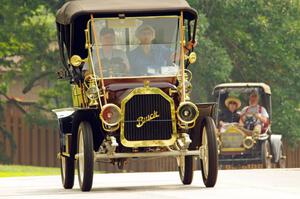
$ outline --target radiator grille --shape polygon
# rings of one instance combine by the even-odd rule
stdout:
[[[138,141],[161,140],[167,140],[171,139],[173,131],[172,126],[172,116],[171,105],[169,101],[165,99],[162,95],[158,94],[143,94],[134,96],[125,104],[124,121],[124,136],[127,141]],[[137,128],[138,121],[136,120],[140,117],[147,118],[152,114],[152,116],[156,115],[156,117],[150,120],[145,122],[141,127]]]
[[[233,133],[227,132],[229,133],[222,133],[221,136],[222,144],[222,148],[238,148],[242,147],[242,143],[244,138],[243,134],[237,133]]]

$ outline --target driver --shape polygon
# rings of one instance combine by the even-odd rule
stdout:
[[[237,113],[237,109],[239,109],[241,105],[241,101],[238,98],[234,97],[228,97],[225,101],[225,105],[227,109],[225,109],[220,115],[219,122],[221,129],[227,123],[238,123],[240,119],[240,115]]]
[[[259,96],[257,90],[252,90],[250,94],[249,101],[249,106],[244,107],[241,112],[240,124],[244,126],[247,129],[256,131],[258,134],[262,131],[261,130],[264,125],[268,124],[269,118],[269,116],[266,110],[263,106],[261,106],[258,104],[259,100]]]
[[[127,72],[129,69],[129,63],[126,54],[121,50],[114,48],[115,40],[115,33],[113,29],[105,27],[101,29],[100,34],[100,46],[101,44],[100,53],[100,59],[104,72],[108,73],[109,74],[105,74],[105,76],[110,75],[113,75],[109,73],[114,73],[111,71],[117,70],[121,72],[125,69]],[[97,74],[99,74],[99,65],[97,59],[96,51],[94,48],[93,55],[94,65],[96,75]],[[82,70],[83,70],[84,74],[87,75],[88,68],[88,64],[86,63],[85,63]]]
[[[129,58],[130,64],[135,72],[138,74],[156,74],[161,72],[159,70],[161,66],[166,66],[170,60],[171,55],[171,51],[164,46],[160,44],[153,45],[153,41],[155,38],[155,31],[152,26],[146,25],[142,25],[137,28],[135,35],[139,41],[139,46],[130,52],[129,53]]]

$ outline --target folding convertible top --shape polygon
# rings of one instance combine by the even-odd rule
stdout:
[[[148,14],[153,14],[178,12],[183,11],[184,13],[184,17],[192,20],[197,18],[197,11],[189,6],[186,0],[75,0],[65,3],[58,11],[56,17],[56,22],[63,25],[67,25],[71,23],[76,17],[81,16],[85,16],[91,14],[99,15],[112,14],[135,14],[139,15]]]
[[[221,89],[228,88],[237,88],[258,87],[263,89],[265,93],[270,94],[271,94],[271,90],[270,86],[264,83],[252,82],[243,82],[239,83],[225,83],[217,85],[214,89],[213,93],[214,93]]]

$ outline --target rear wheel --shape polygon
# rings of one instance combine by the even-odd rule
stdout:
[[[194,168],[193,163],[193,156],[181,156],[177,158],[178,164],[179,173],[181,180],[184,185],[188,185],[192,183],[193,177]]]
[[[210,117],[206,117],[201,129],[202,129],[202,144],[200,148],[201,160],[200,159],[201,165],[201,169],[202,173],[203,181],[206,187],[214,187],[215,184],[217,179],[218,169],[218,149],[216,137],[215,127],[213,119]]]
[[[269,140],[267,140],[262,143],[262,148],[263,168],[272,168],[272,163],[271,158],[272,160],[271,150],[271,146]]]
[[[81,122],[78,129],[78,137],[77,135],[78,140],[77,144],[78,153],[77,162],[78,174],[79,184],[82,191],[90,191],[92,187],[93,179],[93,167],[94,163],[93,136],[92,130],[90,124],[87,122]]]
[[[74,158],[70,157],[66,157],[62,156],[60,158],[60,162],[61,176],[63,187],[66,189],[72,189],[74,184],[74,173],[75,167]]]

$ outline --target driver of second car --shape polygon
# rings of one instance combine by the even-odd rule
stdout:
[[[102,66],[104,74],[104,77],[110,77],[122,72],[130,70],[129,69],[129,63],[126,54],[121,50],[114,47],[115,41],[115,33],[113,29],[111,28],[106,28],[106,27],[101,29],[100,34],[100,59]],[[96,75],[99,75],[99,65],[97,59],[96,53],[96,49],[93,49],[93,55],[94,67]],[[89,74],[93,71],[88,71],[88,63],[85,63],[82,69],[85,75]]]
[[[263,127],[267,124],[268,124],[269,118],[269,116],[265,108],[257,103],[259,103],[259,96],[257,90],[252,90],[250,94],[249,101],[249,106],[247,106],[242,109],[241,114],[240,122],[245,128],[249,130],[253,130],[259,134],[260,134]]]

